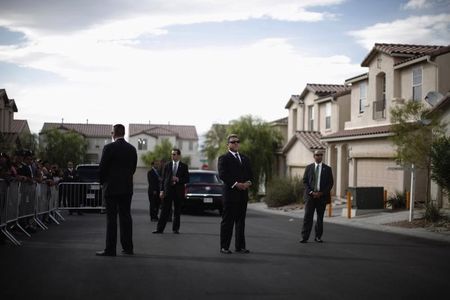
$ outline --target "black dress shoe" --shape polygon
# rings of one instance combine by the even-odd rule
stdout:
[[[232,254],[232,253],[229,249],[221,248],[220,252],[224,254]]]
[[[174,235],[175,234],[179,234],[179,231],[177,230],[173,230]]]
[[[163,232],[164,231],[156,230],[151,233],[156,234],[162,234]]]
[[[116,253],[108,252],[104,250],[102,251],[98,251],[96,252],[96,256],[116,256]]]
[[[245,254],[250,253],[250,250],[246,249],[236,249],[235,252]]]
[[[321,238],[317,237],[314,239],[314,241],[319,243],[323,243],[323,239],[322,241]]]
[[[309,241],[307,239],[303,239],[299,242],[302,243],[306,243]]]
[[[125,255],[134,255],[134,251],[132,250],[122,250],[121,253]]]

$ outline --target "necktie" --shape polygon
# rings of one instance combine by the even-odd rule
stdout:
[[[175,162],[174,161],[173,166],[172,172],[173,176],[175,176],[177,171],[177,162]]]
[[[317,164],[315,168],[314,181],[314,190],[318,191],[319,189],[318,190],[317,186],[319,179],[319,164]]]
[[[239,162],[242,163],[241,159],[238,153],[235,154],[236,160],[237,158]]]

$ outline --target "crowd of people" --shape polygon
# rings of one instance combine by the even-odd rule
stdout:
[[[28,150],[17,150],[11,156],[4,152],[0,153],[0,212],[4,212],[6,208],[6,191],[11,182],[20,182],[22,186],[28,185],[31,186],[38,186],[35,184],[45,184],[50,187],[55,187],[61,182],[72,182],[77,180],[77,175],[72,162],[67,162],[67,168],[63,169],[58,166],[58,164],[42,160],[36,157],[32,151]],[[32,216],[28,218],[23,218],[19,220],[19,225],[23,227],[27,232],[32,233],[36,232],[37,226]],[[21,199],[17,199],[19,207],[19,214],[23,213],[23,208],[26,204]],[[48,216],[42,216],[42,222],[49,222]],[[0,213],[0,222],[3,222],[2,218],[5,218],[4,214]]]

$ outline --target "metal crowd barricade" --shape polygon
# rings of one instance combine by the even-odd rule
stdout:
[[[9,181],[0,179],[0,230],[14,245],[21,245],[20,241],[16,239],[9,229],[10,228],[16,227],[23,231],[27,236],[31,236],[22,226],[20,221],[28,222],[33,221],[43,230],[48,229],[47,225],[41,220],[44,216],[48,216],[48,220],[60,224],[57,218],[65,220],[58,211],[58,190],[56,186],[50,186],[45,183],[40,183],[20,182],[15,180]]]
[[[79,210],[83,209],[104,209],[103,202],[103,192],[100,184],[95,182],[91,183],[87,182],[63,182],[58,185],[59,200],[58,204],[58,208],[61,209]]]

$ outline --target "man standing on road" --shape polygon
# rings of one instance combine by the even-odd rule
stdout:
[[[323,156],[323,151],[317,150],[314,153],[314,158],[315,162],[306,167],[303,178],[303,182],[305,187],[304,198],[305,205],[304,212],[304,219],[302,231],[302,238],[301,243],[307,243],[311,232],[313,223],[314,211],[317,211],[317,217],[315,229],[315,241],[321,243],[322,243],[323,225],[323,219],[326,206],[331,200],[330,192],[333,186],[333,180],[332,169],[327,165],[322,162]]]
[[[228,254],[233,253],[229,250],[234,226],[236,226],[235,232],[235,251],[241,253],[247,253],[251,252],[246,247],[244,229],[248,198],[248,190],[252,183],[252,172],[249,159],[238,152],[240,143],[238,136],[235,133],[227,137],[228,152],[218,158],[218,168],[219,176],[225,184],[224,191],[224,207],[220,231],[221,253]]]
[[[189,174],[187,165],[180,161],[181,155],[181,150],[174,148],[171,153],[172,161],[166,164],[163,171],[160,195],[162,203],[162,209],[158,223],[157,228],[153,233],[158,234],[163,233],[167,222],[170,216],[172,204],[173,202],[174,209],[173,214],[174,212],[172,227],[173,233],[179,234],[180,222],[181,206],[185,196],[184,193],[184,185],[189,182]]]
[[[160,203],[159,193],[160,191],[161,178],[158,171],[159,165],[159,161],[155,160],[151,162],[151,169],[147,172],[148,188],[149,208],[150,218],[152,222],[158,221],[158,215]]]
[[[106,145],[103,150],[102,156],[99,168],[100,178],[100,183],[104,186],[106,205],[107,224],[106,241],[106,246],[105,250],[97,252],[96,255],[101,256],[116,256],[117,232],[117,213],[119,214],[120,226],[120,239],[123,250],[122,254],[133,255],[132,230],[131,203],[133,192],[133,174],[135,173],[137,161],[137,153],[135,148],[124,140],[125,128],[122,124],[114,124],[112,133],[114,142]]]

